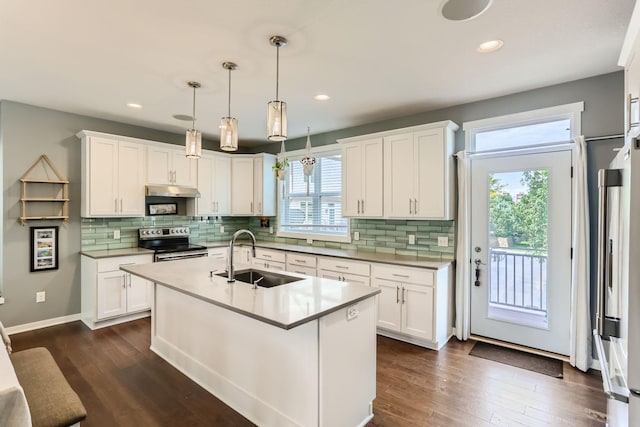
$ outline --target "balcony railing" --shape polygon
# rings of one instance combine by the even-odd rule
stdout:
[[[507,308],[530,310],[542,314],[546,314],[547,308],[547,250],[491,248],[489,253],[490,267],[490,303]]]

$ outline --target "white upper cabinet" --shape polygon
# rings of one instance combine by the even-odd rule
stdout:
[[[342,202],[343,216],[350,217],[383,217],[383,138],[373,138],[359,141],[346,142],[350,140],[341,140],[343,165],[342,172]]]
[[[174,148],[169,144],[150,144],[147,149],[147,184],[174,185],[193,187],[197,186],[197,160],[187,158],[183,148]]]
[[[145,144],[120,140],[116,136],[83,131],[77,135],[82,139],[82,169],[83,177],[82,181],[81,216],[86,217],[124,217],[145,216],[145,189],[144,184]]]
[[[453,155],[454,145],[454,133],[458,126],[452,122],[448,121],[405,129],[407,132],[384,137],[384,216],[388,218],[427,219],[449,220],[454,219],[455,213],[454,209],[455,195]]]
[[[198,175],[197,188],[202,196],[196,200],[197,206],[197,215],[227,215],[230,211],[230,166],[231,158],[224,154],[204,153],[198,161]]]
[[[275,163],[275,156],[270,154],[260,154],[256,155],[232,155],[231,160],[231,215],[276,216],[275,175],[271,168]]]

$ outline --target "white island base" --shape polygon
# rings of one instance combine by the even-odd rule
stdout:
[[[376,334],[375,308],[373,296],[290,329],[284,329],[233,311],[160,284],[155,284],[155,301],[152,310],[152,350],[193,380],[254,423],[261,426],[310,426],[339,427],[364,426],[373,416],[372,405],[376,388]],[[285,309],[287,301],[272,301]]]

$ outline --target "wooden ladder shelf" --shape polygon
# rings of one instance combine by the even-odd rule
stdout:
[[[53,165],[47,155],[43,154],[25,173],[20,179],[21,185],[21,214],[19,218],[21,225],[25,225],[27,220],[54,220],[59,219],[67,223],[69,218],[68,213],[69,194],[68,189],[69,181],[62,176]],[[53,206],[51,215],[27,215],[27,203],[32,203],[41,204],[48,203]],[[37,185],[41,191],[38,196],[29,196],[27,190],[29,186],[34,190]],[[46,187],[45,183],[53,186],[48,190],[51,194],[51,196],[46,195],[42,196],[42,190]],[[40,175],[35,177],[37,171]]]

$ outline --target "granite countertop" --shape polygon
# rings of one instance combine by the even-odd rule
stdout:
[[[80,254],[92,258],[97,259],[115,257],[137,255],[153,255],[154,251],[152,250],[135,247],[133,248],[128,248],[107,250],[89,251],[81,251]]]
[[[286,251],[319,256],[326,256],[371,262],[375,262],[405,266],[433,269],[440,269],[450,265],[452,261],[435,260],[422,257],[390,254],[350,250],[337,249],[299,245],[270,242],[263,242],[257,241],[256,247]],[[211,242],[209,243],[199,243],[205,246],[212,248],[217,247],[228,247],[228,242]],[[238,240],[235,245],[249,245],[250,241]]]
[[[298,277],[302,280],[274,287],[253,289],[251,284],[240,282],[228,283],[226,278],[214,275],[210,276],[209,271],[224,272],[225,261],[213,261],[208,258],[194,258],[158,263],[120,266],[122,270],[211,303],[284,329],[290,329],[381,293],[377,288],[286,272],[286,275]],[[237,264],[236,271],[249,266]]]

